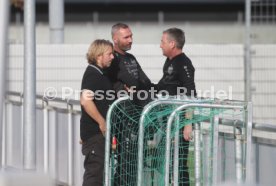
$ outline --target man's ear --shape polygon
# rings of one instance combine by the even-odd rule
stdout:
[[[116,44],[118,43],[118,39],[116,38],[113,39],[115,45]]]
[[[170,44],[170,45],[172,49],[175,48],[176,44],[176,42],[175,41],[171,41]]]
[[[115,45],[116,44],[118,43],[118,38],[115,36],[113,36],[112,39]]]

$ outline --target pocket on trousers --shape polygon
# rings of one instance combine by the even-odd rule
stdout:
[[[100,151],[95,150],[97,149],[92,149],[90,153],[85,156],[84,166],[86,170],[87,170],[93,175],[97,175],[101,172],[103,171],[104,163],[104,152]]]
[[[97,154],[98,154],[103,151],[104,152],[105,139],[103,135],[101,134],[97,134],[99,135],[96,135],[91,138],[85,142],[84,143],[82,146],[82,153],[85,157],[86,156],[94,150]]]

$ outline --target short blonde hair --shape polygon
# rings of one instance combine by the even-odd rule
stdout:
[[[88,63],[91,64],[96,64],[97,62],[97,57],[104,54],[104,52],[108,50],[108,47],[111,47],[113,50],[113,44],[108,40],[100,39],[95,40],[91,45],[90,45],[86,56],[87,56]]]

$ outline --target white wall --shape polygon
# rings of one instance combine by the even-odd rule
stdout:
[[[178,27],[184,30],[186,35],[187,44],[216,44],[229,43],[231,44],[236,43],[240,44],[244,43],[245,25],[235,22],[224,23],[220,22],[170,22],[166,22],[163,24],[159,24],[156,22],[128,22],[133,32],[134,44],[159,44],[162,32],[163,31],[171,27]],[[94,24],[91,22],[86,22],[70,23],[66,22],[64,28],[64,42],[67,44],[82,44],[86,43],[88,44],[92,41],[99,38],[111,39],[111,27],[115,22],[109,22]],[[261,25],[252,26],[252,41],[255,43],[269,43],[276,44],[276,27],[272,24],[263,24]],[[44,23],[36,23],[36,42],[40,44],[48,44],[50,40],[49,31],[49,25]],[[24,35],[23,32],[24,29],[23,24],[14,24],[10,26],[9,38],[12,43],[22,43]]]

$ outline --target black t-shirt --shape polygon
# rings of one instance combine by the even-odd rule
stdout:
[[[115,90],[117,91],[122,90],[124,90],[124,85],[128,86],[129,87],[135,86],[137,91],[138,90],[146,90],[150,89],[151,83],[150,79],[147,76],[144,72],[134,56],[131,54],[127,53],[123,55],[115,51],[114,54],[114,58],[109,69],[106,70]]]
[[[114,54],[114,58],[111,64],[110,68],[107,69],[107,73],[113,85],[113,87],[117,92],[121,90],[125,90],[124,84],[125,85],[130,88],[131,87],[135,87],[137,91],[142,90],[146,90],[146,91],[150,90],[152,84],[150,80],[144,72],[135,57],[131,54],[127,53],[123,55],[115,51]],[[137,92],[135,92],[132,97],[135,104],[142,106],[146,105],[151,99],[150,94],[146,94],[143,92],[139,92],[142,94],[139,94],[141,98],[141,100],[138,96]]]
[[[113,90],[112,87],[111,83],[108,78],[104,75],[102,70],[98,67],[95,65],[89,65],[84,73],[81,86],[81,90],[86,89],[93,91],[95,94],[94,100],[93,100],[97,108],[101,115],[105,118],[109,107],[112,103],[112,101],[111,96],[105,96],[106,91],[111,90]],[[95,120],[90,117],[83,107],[81,107],[82,113],[80,121],[80,128],[81,138],[84,142],[85,141],[92,137],[93,135],[98,134],[101,132],[99,128],[99,126]]]
[[[191,96],[196,96],[196,89],[194,79],[195,70],[190,59],[183,53],[182,53],[171,59],[167,58],[163,67],[163,76],[160,81],[159,81],[157,86],[159,91],[164,90],[168,91],[169,95],[173,95],[171,96],[177,95],[177,91],[178,87],[182,87],[186,89],[186,94],[184,95]],[[185,92],[180,89],[179,90],[180,94]]]

